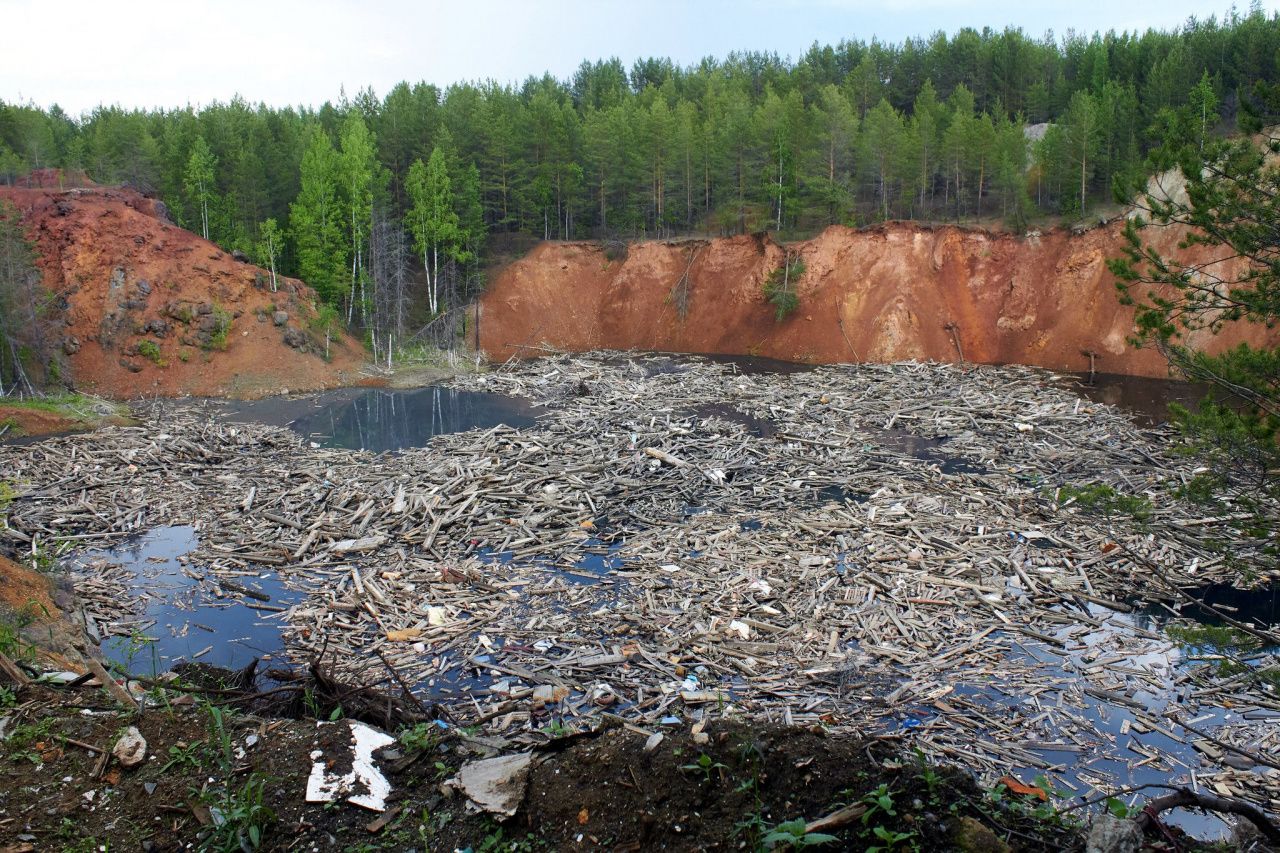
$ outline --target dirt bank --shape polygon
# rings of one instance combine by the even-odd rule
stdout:
[[[786,247],[803,259],[807,269],[798,286],[800,309],[781,323],[761,293],[767,274],[781,266],[784,250],[767,236],[634,244],[623,259],[609,260],[598,245],[589,243],[544,243],[500,274],[482,299],[481,346],[492,358],[505,358],[525,346],[546,345],[576,351],[603,348],[746,354],[817,363],[922,359],[1029,364],[1059,370],[1089,370],[1089,351],[1096,352],[1098,370],[1144,376],[1165,376],[1165,360],[1155,351],[1133,349],[1125,342],[1133,327],[1133,310],[1118,304],[1114,282],[1104,263],[1123,245],[1122,222],[1074,235],[1061,229],[1022,237],[957,227],[894,223],[862,231],[833,226],[815,238]],[[1213,342],[1214,348],[1265,340],[1265,330],[1255,326],[1246,337],[1228,333]],[[1152,228],[1152,236],[1164,252],[1176,249],[1178,233]]]
[[[45,286],[54,294],[60,323],[58,343],[75,388],[114,398],[190,395],[243,396],[326,388],[353,382],[363,357],[359,344],[346,336],[331,348],[331,361],[323,360],[323,338],[310,329],[315,293],[299,280],[280,277],[278,292],[271,292],[269,272],[233,257],[213,244],[170,223],[163,204],[123,188],[81,187],[63,190],[48,178],[28,187],[0,187],[0,198],[16,204],[38,248]]]

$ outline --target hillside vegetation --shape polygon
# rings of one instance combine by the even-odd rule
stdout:
[[[736,53],[683,68],[664,58],[644,59],[627,69],[616,59],[583,63],[570,80],[534,76],[519,84],[402,82],[384,96],[367,89],[313,109],[254,105],[237,98],[204,106],[136,112],[106,105],[76,119],[53,105],[0,104],[0,182],[15,180],[29,168],[54,167],[159,194],[180,224],[271,269],[302,278],[364,331],[374,350],[394,348],[413,325],[457,305],[480,285],[485,235],[509,231],[545,239],[660,236],[690,232],[731,234],[765,229],[806,237],[831,224],[859,225],[889,218],[959,221],[1003,219],[1015,228],[1043,215],[1079,217],[1139,174],[1171,111],[1198,112],[1205,127],[1227,130],[1237,118],[1262,113],[1256,91],[1280,80],[1280,20],[1255,8],[1249,14],[1189,21],[1178,30],[1034,37],[1015,29],[939,33],[894,44],[853,40],[814,46],[795,61],[766,53]]]

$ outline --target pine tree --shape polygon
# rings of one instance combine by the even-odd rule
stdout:
[[[312,125],[300,165],[300,190],[296,200],[290,206],[290,228],[294,241],[299,275],[318,292],[325,301],[336,305],[342,298],[346,261],[342,235],[343,215],[338,196],[340,173],[339,157],[327,135],[318,125]]]

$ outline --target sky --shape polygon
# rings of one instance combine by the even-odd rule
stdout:
[[[317,106],[370,85],[380,97],[401,79],[445,85],[466,80],[517,82],[546,71],[566,80],[583,59],[620,58],[628,69],[635,58],[666,55],[682,66],[735,50],[761,50],[796,59],[813,43],[834,44],[843,39],[896,41],[964,27],[1019,27],[1032,36],[1056,33],[1179,27],[1190,15],[1223,17],[1231,5],[1200,0],[1059,0],[1050,3],[1033,0],[699,0],[399,0],[352,2],[341,0],[0,0],[0,20],[9,32],[0,51],[0,100],[57,104],[73,116],[103,103],[142,108],[196,106],[238,95],[253,103]],[[1280,9],[1280,0],[1262,0],[1265,11]]]

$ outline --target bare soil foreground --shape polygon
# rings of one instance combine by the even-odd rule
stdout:
[[[347,773],[346,729],[227,719],[210,710],[172,715],[172,690],[153,695],[139,725],[156,756],[134,770],[88,756],[118,737],[121,718],[84,716],[104,699],[57,692],[65,711],[49,714],[50,693],[12,699],[8,726],[36,726],[1,746],[0,833],[43,850],[57,831],[116,843],[148,837],[159,849],[228,827],[247,833],[258,802],[280,813],[273,846],[355,850],[395,831],[391,849],[510,849],[491,838],[559,849],[759,849],[828,826],[846,848],[1072,849],[1047,812],[1027,826],[1041,797],[1082,814],[1110,793],[1131,804],[1147,784],[1185,786],[1274,814],[1280,807],[1280,713],[1273,651],[1241,650],[1230,660],[1194,636],[1182,590],[1269,588],[1276,580],[1246,571],[1268,540],[1242,537],[1185,495],[1199,464],[1167,428],[1141,428],[1117,410],[1058,389],[1036,370],[904,363],[749,376],[710,361],[599,354],[521,362],[452,385],[521,396],[543,412],[533,425],[437,435],[425,446],[387,455],[316,446],[284,428],[219,422],[201,410],[165,402],[138,413],[143,423],[0,449],[0,470],[11,485],[0,542],[14,553],[54,556],[80,597],[73,618],[132,679],[134,696],[166,686],[152,677],[176,647],[188,663],[214,660],[248,632],[286,674],[262,686],[246,675],[195,691],[199,701],[249,693],[249,715],[270,695],[320,718],[360,716],[387,728],[411,725],[395,756],[376,761],[393,777],[386,822],[344,803],[302,805],[308,772]],[[179,547],[155,555],[139,543],[180,526]],[[938,765],[960,766],[1001,803],[971,789]],[[974,818],[997,836],[960,843]],[[373,685],[390,691],[384,704],[344,685]],[[468,770],[474,749],[503,761]],[[1232,610],[1263,632],[1269,617]],[[1226,561],[1206,542],[1209,533],[1237,559]]]
[[[38,250],[45,286],[55,299],[60,326],[59,346],[69,368],[66,378],[77,389],[117,399],[187,395],[249,397],[354,384],[365,354],[357,341],[341,333],[324,359],[324,336],[313,328],[315,294],[299,280],[279,277],[273,293],[269,272],[239,259],[168,221],[163,204],[129,189],[88,186],[59,190],[55,174],[35,175],[27,187],[0,187],[0,198],[16,205]]]
[[[1078,234],[1059,229],[1022,236],[959,227],[896,223],[860,230],[834,226],[813,239],[781,247],[765,234],[709,240],[655,241],[608,249],[594,243],[545,243],[501,272],[482,297],[481,347],[497,360],[544,346],[574,351],[605,348],[704,353],[748,354],[809,363],[890,362],[905,359],[1036,365],[1052,369],[1150,376],[1166,376],[1166,361],[1156,351],[1131,349],[1125,340],[1133,333],[1133,309],[1122,306],[1105,262],[1123,247],[1121,220]],[[785,253],[804,262],[806,270],[796,285],[799,308],[780,323],[762,291],[767,276],[781,267]],[[1214,352],[1243,342],[1276,344],[1278,332],[1258,326],[1190,339]],[[1174,253],[1182,233],[1175,228],[1150,228],[1147,236],[1163,253]],[[1198,247],[1201,263],[1216,257],[1212,248]]]

